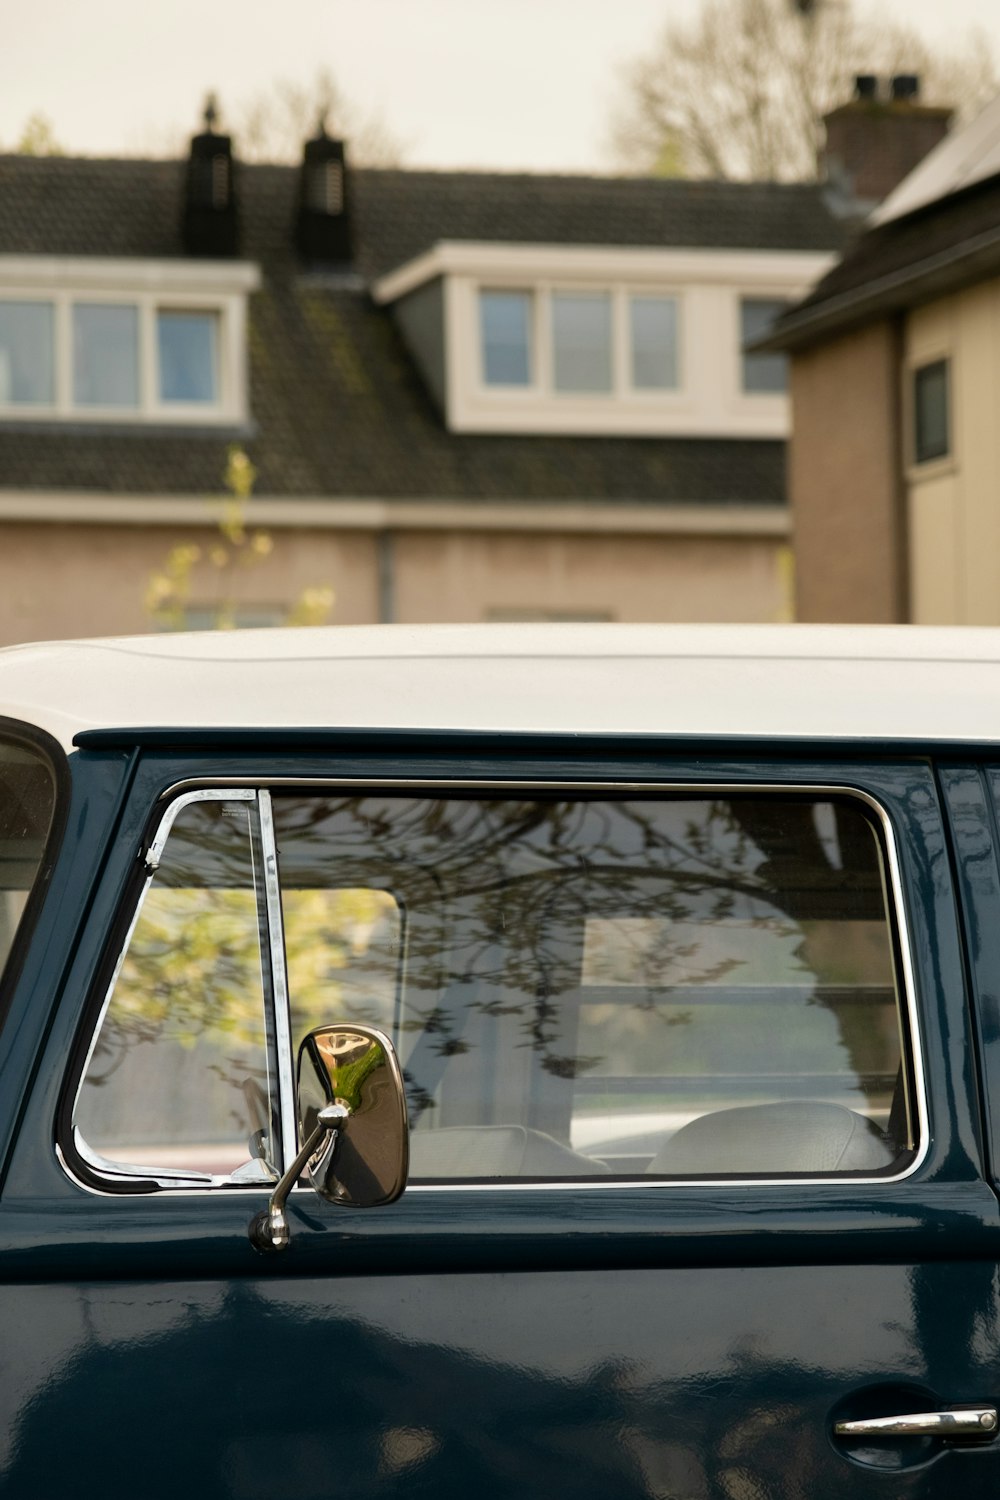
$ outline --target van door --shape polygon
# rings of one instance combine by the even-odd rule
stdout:
[[[76,951],[33,955],[24,994],[61,960],[67,971],[0,1201],[3,1472],[10,1494],[85,1493],[121,1480],[152,1498],[186,1487],[207,1496],[456,1495],[713,1497],[992,1494],[998,1482],[996,1312],[997,1201],[985,1179],[951,874],[933,775],[928,765],[654,760],[642,745],[502,756],[464,742],[428,756],[234,754],[147,752]],[[290,1195],[291,1245],[267,1256],[251,1247],[247,1229],[296,1146],[290,1056],[313,1024],[354,1018],[391,1034],[408,1080],[412,1181],[399,1203],[372,1212],[337,1211],[303,1188]]]

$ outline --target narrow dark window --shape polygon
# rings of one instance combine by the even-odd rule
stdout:
[[[914,373],[914,457],[917,464],[948,456],[950,452],[949,393],[949,360],[942,359],[917,368]]]
[[[789,305],[786,300],[774,298],[743,298],[740,305],[741,320],[742,388],[745,393],[781,394],[788,389],[788,362],[785,353],[748,352],[747,346],[764,337]]]

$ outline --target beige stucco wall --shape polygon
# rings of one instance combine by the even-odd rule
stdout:
[[[794,534],[797,618],[807,621],[887,623],[906,619],[904,526],[899,474],[899,336],[894,324],[884,321],[792,357],[791,382],[793,434],[789,452],[789,488]]]
[[[207,550],[219,537],[209,529],[14,523],[0,524],[0,645],[34,640],[149,631],[153,626],[144,601],[151,575],[162,566],[172,545],[195,542]],[[312,585],[331,584],[336,592],[335,618],[344,623],[359,623],[377,618],[373,538],[359,533],[336,536],[321,531],[273,535],[273,553],[254,567],[238,569],[230,584],[221,582],[211,566],[200,564],[192,576],[191,605],[213,606],[231,593],[237,604],[251,608],[284,604]]]
[[[391,600],[391,616],[401,622],[468,621],[521,616],[590,617],[630,621],[771,621],[789,617],[788,547],[780,534],[753,535],[568,534],[527,532],[394,529],[386,534],[363,528],[270,528],[271,554],[225,581],[203,560],[193,571],[189,605],[206,610],[231,596],[238,607],[251,611],[286,606],[309,588],[333,587],[335,624],[374,623]],[[35,639],[140,632],[153,627],[145,602],[149,582],[175,544],[195,542],[206,556],[219,535],[208,526],[81,524],[59,519],[44,524],[0,518],[0,646]]]
[[[624,621],[772,621],[788,617],[790,601],[778,543],[774,538],[725,538],[642,536],[485,535],[458,533],[402,533],[396,538],[397,618],[411,622],[462,621],[533,615],[578,615]]]
[[[951,399],[951,454],[946,458],[917,466],[912,463],[912,434],[908,403],[904,435],[909,522],[912,617],[918,623],[1000,624],[1000,280],[994,279],[912,311],[905,332],[903,386],[909,397],[914,368],[941,358],[950,359]]]

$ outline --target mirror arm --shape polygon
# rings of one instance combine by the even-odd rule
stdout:
[[[339,1104],[325,1106],[318,1114],[317,1125],[275,1187],[267,1208],[256,1215],[249,1225],[250,1241],[256,1249],[266,1251],[283,1249],[289,1244],[289,1227],[283,1211],[289,1193],[298,1180],[307,1162],[325,1143],[327,1137],[331,1135],[336,1138],[351,1112],[347,1106]]]

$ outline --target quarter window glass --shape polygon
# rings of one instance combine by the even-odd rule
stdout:
[[[299,1029],[340,1013],[375,1020],[393,1035],[403,1066],[412,1118],[412,1179],[825,1174],[897,1171],[912,1143],[901,1022],[881,848],[875,826],[853,799],[746,796],[631,799],[274,798],[288,937],[290,991]]]
[[[490,386],[528,386],[531,382],[532,294],[525,291],[481,291],[479,297],[483,379]]]
[[[213,800],[183,806],[171,830],[157,872],[147,892],[86,1067],[74,1117],[78,1147],[93,1164],[118,1173],[148,1175],[171,1171],[216,1180],[254,1181],[268,1178],[279,1155],[272,1048],[265,999],[266,908],[257,878],[260,865],[255,807],[248,802]]]
[[[73,307],[73,383],[74,401],[77,405],[135,407],[139,405],[138,349],[138,309],[133,305],[77,303]]]
[[[217,314],[207,312],[162,310],[157,313],[157,338],[160,398],[169,402],[214,403],[218,398],[217,359]]]
[[[631,381],[635,389],[675,389],[678,385],[678,312],[676,299],[665,297],[632,297],[629,301],[631,348]]]
[[[554,292],[551,298],[551,309],[555,389],[564,393],[610,392],[612,385],[611,326],[612,314],[610,294],[605,292],[572,293]]]
[[[40,868],[55,809],[55,784],[51,768],[41,754],[25,745],[0,738],[0,975],[6,965],[23,912]]]
[[[949,361],[939,360],[918,369],[914,372],[914,417],[915,461],[921,463],[948,456],[950,449],[949,424]]]
[[[0,302],[0,405],[51,405],[54,400],[54,312],[51,302]]]
[[[788,378],[787,356],[781,353],[761,353],[749,352],[746,347],[767,334],[779,316],[786,310],[788,303],[784,299],[744,298],[741,302],[742,383],[744,391],[751,393],[782,393],[787,390]]]

